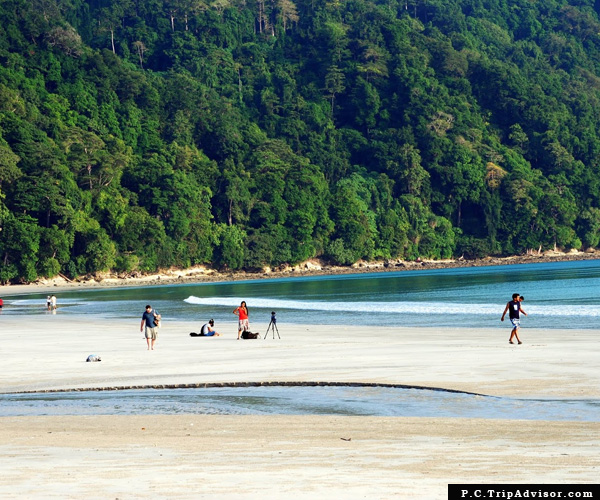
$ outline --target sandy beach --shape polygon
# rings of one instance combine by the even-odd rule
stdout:
[[[0,498],[295,498],[447,498],[447,483],[591,483],[598,482],[600,423],[499,420],[485,419],[315,416],[283,416],[147,415],[129,416],[0,417]],[[497,396],[559,398],[599,398],[600,372],[597,368],[599,331],[568,331],[522,330],[523,346],[508,345],[508,328],[481,330],[376,328],[367,336],[358,336],[354,327],[284,325],[280,338],[237,342],[234,323],[218,325],[224,336],[217,338],[190,338],[188,333],[197,329],[195,324],[172,321],[164,324],[154,351],[148,351],[139,329],[139,319],[90,321],[57,315],[0,316],[2,369],[0,373],[0,393],[11,392],[241,382],[370,382],[435,387]],[[103,357],[100,363],[84,362],[92,352]],[[256,324],[254,328],[263,333],[267,325]]]

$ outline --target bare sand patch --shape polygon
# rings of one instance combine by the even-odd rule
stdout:
[[[134,416],[3,418],[0,433],[0,497],[5,498],[218,498],[245,499],[262,498],[341,499],[376,498],[447,499],[447,483],[592,483],[596,481],[600,459],[597,454],[600,424],[565,422],[306,416],[220,416],[198,415],[159,416]]]

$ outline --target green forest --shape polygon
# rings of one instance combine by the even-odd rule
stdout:
[[[541,249],[585,249],[600,246],[600,1],[594,0],[38,0],[0,0],[0,283],[32,281],[61,274],[70,278],[102,272],[127,273],[208,264],[220,269],[248,271],[299,263],[315,256],[338,266],[366,260],[500,256]]]

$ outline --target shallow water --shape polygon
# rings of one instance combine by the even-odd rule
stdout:
[[[500,323],[500,317],[507,302],[515,292],[527,297],[523,306],[529,315],[522,320],[523,328],[599,329],[600,325],[600,260],[446,269],[251,280],[233,282],[95,289],[62,290],[58,295],[58,317],[65,315],[85,315],[132,319],[141,317],[145,304],[150,303],[162,314],[165,321],[172,319],[198,322],[199,326],[212,317],[217,324],[235,321],[232,311],[243,299],[248,303],[251,323],[269,323],[271,310],[277,311],[278,324],[367,324],[376,326],[489,327],[508,328],[508,322]],[[30,294],[5,298],[4,315],[45,314],[45,294]]]
[[[98,391],[0,395],[0,416],[121,415],[169,414],[298,415],[332,415],[469,418],[543,420],[560,421],[600,421],[600,400],[580,399],[524,399],[492,397],[432,390],[379,387],[264,387]]]

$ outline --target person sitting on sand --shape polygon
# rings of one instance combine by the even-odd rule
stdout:
[[[201,329],[200,333],[190,332],[190,336],[194,337],[205,336],[211,337],[212,336],[218,336],[222,335],[218,333],[214,328],[214,319],[211,318],[208,323],[204,324]]]
[[[201,334],[204,336],[220,336],[220,335],[214,328],[214,319],[210,319],[209,322],[203,325],[201,330]]]

